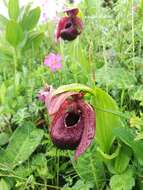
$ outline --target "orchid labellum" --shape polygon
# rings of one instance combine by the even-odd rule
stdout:
[[[54,95],[54,90],[52,87],[48,87],[39,93],[39,99],[45,102],[45,104],[48,110],[49,116],[51,117],[50,134],[51,138],[53,142],[58,148],[63,149],[72,149],[70,150],[76,149],[75,154],[75,159],[77,159],[89,146],[91,142],[94,137],[95,131],[95,113],[91,105],[85,102],[84,99],[84,94],[79,92],[67,92],[61,93],[57,95]]]
[[[60,37],[64,40],[72,41],[73,40],[82,32],[83,27],[83,23],[80,17],[77,16],[77,15],[79,11],[79,9],[78,8],[74,8],[72,9],[67,10],[64,12],[68,15],[67,16],[62,17],[59,22],[56,29],[56,37],[57,41]]]

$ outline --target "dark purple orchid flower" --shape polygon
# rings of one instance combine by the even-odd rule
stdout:
[[[56,37],[57,41],[60,37],[64,40],[72,41],[73,40],[82,32],[83,27],[83,23],[80,17],[77,16],[77,15],[79,11],[79,9],[77,8],[72,8],[74,9],[69,9],[64,12],[68,15],[63,17],[62,17],[59,22],[56,29]]]
[[[39,93],[39,99],[45,102],[50,118],[51,116],[50,135],[52,140],[55,145],[61,149],[70,149],[72,150],[76,149],[75,154],[75,159],[77,159],[89,146],[90,145],[95,133],[95,113],[91,105],[85,102],[83,98],[84,98],[84,94],[83,93],[75,92],[65,92],[57,95],[53,95],[54,89],[51,87],[47,87],[47,88]]]

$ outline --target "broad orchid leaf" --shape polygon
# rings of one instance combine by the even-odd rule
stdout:
[[[113,100],[111,96],[101,89],[96,87],[94,90],[95,90],[95,94],[96,94],[93,100],[93,103],[95,107],[96,113],[96,137],[98,144],[99,142],[100,147],[104,152],[109,153],[109,150],[112,144],[115,137],[115,136],[112,131],[113,129],[114,128],[119,127],[123,127],[123,125],[119,116],[120,115],[116,115],[117,111],[118,113],[118,108],[116,102]],[[114,113],[115,112],[115,115]]]

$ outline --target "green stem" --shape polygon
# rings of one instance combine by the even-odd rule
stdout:
[[[121,95],[120,106],[122,109],[124,99],[125,91],[123,88]]]
[[[14,67],[14,71],[15,77],[16,79],[17,66],[18,62],[17,57],[17,51],[15,47],[13,55]]]
[[[134,24],[134,12],[132,8],[132,59],[133,68],[134,78],[135,76],[135,63],[134,59],[135,55],[135,37]],[[134,2],[134,1],[132,0],[132,6],[133,8]]]
[[[57,182],[56,183],[58,187],[59,183],[59,158],[60,160],[59,155],[59,150],[57,148],[56,152],[57,156],[56,155],[57,159],[57,165],[56,170],[57,168],[56,172],[57,170]]]

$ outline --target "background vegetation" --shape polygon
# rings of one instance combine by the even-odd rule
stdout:
[[[29,4],[24,7],[20,7],[18,0],[9,0],[7,7],[9,19],[0,14],[0,133],[0,190],[40,190],[53,189],[76,190],[100,190],[104,189],[109,190],[122,190],[143,189],[143,172],[142,168],[143,164],[143,70],[143,0],[138,0],[134,1],[120,0],[114,1],[84,0],[79,6],[84,24],[84,31],[77,39],[71,42],[61,41],[57,44],[54,39],[55,21],[48,21],[44,24],[38,24],[38,22],[41,12],[39,7],[33,8]],[[94,88],[97,92],[95,100],[88,95],[87,98],[92,104],[95,101],[97,117],[97,134],[93,143],[86,153],[79,158],[76,163],[73,159],[72,152],[57,150],[51,142],[48,132],[49,118],[44,105],[37,100],[37,93],[46,83],[52,84],[55,88],[66,84],[77,83],[81,83]],[[51,52],[62,54],[62,68],[60,72],[51,73],[49,69],[43,65],[45,56]],[[98,87],[104,89],[104,91],[97,88]]]

